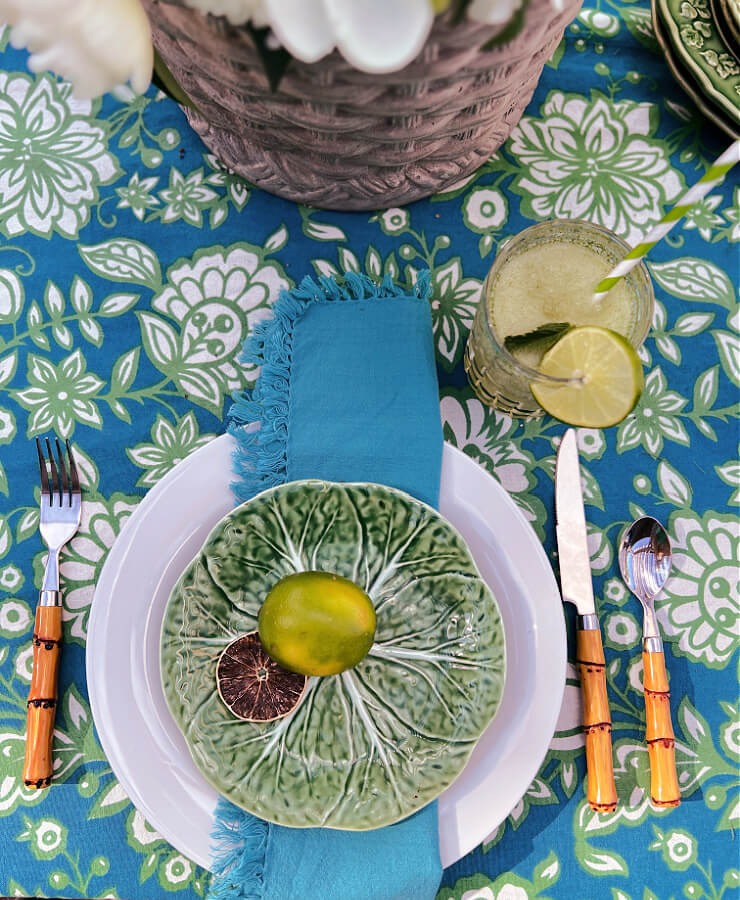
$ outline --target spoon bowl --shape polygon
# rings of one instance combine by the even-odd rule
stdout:
[[[672,561],[671,543],[667,533],[661,524],[653,517],[645,516],[637,520],[624,532],[619,549],[619,564],[623,579],[631,591],[645,604],[652,608],[654,600],[668,579]]]

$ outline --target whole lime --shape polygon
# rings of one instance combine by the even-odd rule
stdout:
[[[322,676],[336,674],[354,666],[364,658],[372,645],[376,627],[376,616],[372,602],[366,593],[350,580],[332,573],[310,571],[285,576],[269,592],[259,612],[258,621],[259,636],[268,655],[286,669],[307,675]]]

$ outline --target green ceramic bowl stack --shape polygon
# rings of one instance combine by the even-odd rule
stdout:
[[[704,115],[733,138],[740,138],[740,0],[651,0],[654,31],[674,77]]]

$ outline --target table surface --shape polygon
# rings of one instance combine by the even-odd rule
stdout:
[[[303,208],[252,188],[218,167],[172,102],[152,90],[144,97],[79,103],[50,76],[32,76],[0,30],[0,330],[0,723],[0,893],[145,898],[204,895],[208,878],[151,829],[122,792],[102,752],[91,718],[84,676],[86,626],[94,587],[111,544],[145,491],[187,454],[222,431],[230,394],[246,377],[232,362],[243,339],[280,291],[308,274],[354,269],[405,281],[424,266],[432,270],[434,326],[445,436],[488,469],[512,493],[553,558],[553,479],[555,444],[564,427],[548,417],[523,423],[486,409],[472,396],[461,365],[464,342],[485,274],[501,241],[534,221],[555,216],[590,218],[635,241],[730,142],[701,117],[673,80],[654,42],[645,0],[589,0],[545,72],[524,117],[502,150],[459,188],[398,211],[346,214]],[[738,379],[740,375],[737,299],[740,190],[731,175],[649,257],[657,298],[654,328],[642,351],[647,385],[636,412],[615,429],[579,431],[595,583],[605,641],[619,805],[614,815],[591,814],[584,798],[585,759],[579,727],[578,681],[571,664],[558,729],[540,773],[504,824],[444,875],[440,900],[523,900],[536,897],[637,900],[738,897],[737,827],[740,823],[738,689],[738,496]],[[88,481],[83,526],[64,559],[65,636],[56,737],[57,782],[49,791],[27,792],[21,777],[33,610],[44,558],[38,534],[35,452],[29,438],[55,433],[72,440]],[[662,519],[675,542],[674,572],[660,603],[659,619],[666,638],[682,806],[659,812],[649,804],[641,677],[639,609],[620,582],[614,545],[624,524],[644,512]]]

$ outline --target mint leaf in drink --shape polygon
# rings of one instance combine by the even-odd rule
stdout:
[[[504,343],[505,349],[513,353],[518,350],[528,349],[536,347],[542,355],[573,327],[570,323],[557,322],[559,323],[546,323],[531,331],[516,335],[511,335],[505,338]]]

